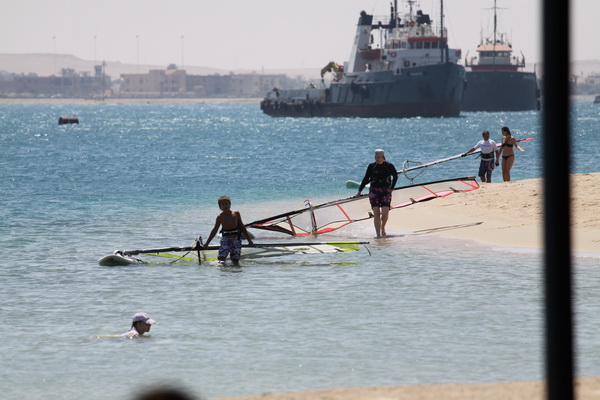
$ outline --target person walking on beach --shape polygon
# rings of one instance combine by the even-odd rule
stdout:
[[[478,149],[481,149],[481,160],[479,170],[479,176],[482,182],[492,183],[492,174],[494,167],[499,165],[499,151],[495,142],[489,138],[491,134],[485,129],[482,134],[483,139],[478,142],[473,148],[462,154],[462,158]]]
[[[369,192],[369,198],[374,217],[374,224],[377,238],[387,235],[385,228],[389,215],[392,197],[392,192],[398,179],[398,174],[395,166],[385,160],[384,150],[378,148],[375,152],[375,162],[369,164],[366,171],[365,175],[355,196],[356,197],[360,196],[362,191],[368,183],[370,183]]]
[[[222,235],[218,254],[218,260],[224,263],[229,254],[234,265],[238,266],[241,253],[242,241],[242,233],[247,238],[249,246],[253,244],[251,237],[242,221],[241,215],[239,211],[231,210],[231,199],[227,196],[221,196],[218,200],[219,207],[222,212],[217,216],[215,225],[209,236],[207,242],[203,245],[206,249],[217,233],[218,229],[222,226],[221,235]]]
[[[515,160],[513,147],[515,147],[521,151],[526,151],[519,146],[517,141],[512,135],[509,128],[505,126],[501,128],[502,136],[503,134],[502,143],[499,152],[499,156],[502,155],[502,169],[503,179],[506,183],[511,180],[510,172]]]
[[[121,335],[122,337],[131,338],[142,336],[146,333],[150,331],[151,326],[157,322],[149,317],[148,313],[140,312],[134,315],[132,319],[132,325],[130,331],[126,332]]]

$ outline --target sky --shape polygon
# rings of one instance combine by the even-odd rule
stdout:
[[[250,70],[322,67],[330,61],[341,63],[348,60],[360,11],[364,10],[375,15],[388,15],[390,0],[99,0],[3,0],[0,6],[0,53],[17,54],[37,53],[70,54],[83,59],[99,61],[117,61],[128,64],[153,65],[201,66],[231,70]],[[498,0],[499,31],[506,33],[518,56],[522,52],[529,66],[541,60],[541,6],[544,0]],[[451,48],[461,48],[464,59],[467,52],[473,56],[482,34],[492,30],[494,0],[444,0],[444,10]],[[572,28],[572,60],[600,59],[600,41],[592,31],[600,19],[600,0],[571,0]],[[430,14],[434,21],[439,21],[439,0],[416,1],[415,8]],[[399,0],[401,15],[405,9],[405,1]]]

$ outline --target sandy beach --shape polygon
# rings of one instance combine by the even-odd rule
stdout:
[[[388,225],[388,233],[439,235],[482,243],[502,248],[521,249],[543,249],[543,195],[542,178],[520,181],[485,184],[475,191],[450,196],[392,211]],[[213,400],[388,400],[396,399],[413,400],[459,399],[464,400],[528,400],[545,398],[545,382],[507,382],[500,383],[470,384],[466,383],[346,388],[335,388],[324,390],[277,394],[267,393],[239,397],[221,398]],[[573,252],[600,255],[600,173],[572,175],[571,188]],[[576,380],[576,400],[588,400],[600,398],[600,377],[583,377]]]
[[[371,387],[343,388],[292,393],[273,394],[269,393],[239,397],[216,398],[211,400],[399,400],[534,400],[541,400],[545,398],[545,382],[511,382],[509,383],[460,384],[416,385]],[[576,400],[590,400],[600,398],[600,377],[577,378],[575,385]]]
[[[388,224],[388,232],[413,232],[417,234],[439,235],[475,241],[499,247],[521,249],[543,249],[543,179],[529,180],[483,184],[478,190],[452,195],[391,212]],[[571,175],[571,200],[572,250],[576,253],[600,253],[600,173]]]

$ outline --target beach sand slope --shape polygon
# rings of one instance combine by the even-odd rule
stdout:
[[[545,382],[510,382],[508,383],[455,384],[421,385],[342,388],[323,390],[276,394],[268,393],[239,397],[218,398],[212,400],[396,400],[400,399],[405,400],[542,400],[546,398]],[[600,398],[600,377],[576,378],[575,387],[576,400],[593,400]]]
[[[529,180],[484,184],[478,189],[470,192],[454,194],[449,196],[391,211],[387,227],[387,231],[421,234],[437,234],[460,239],[467,239],[499,247],[538,249],[543,248],[543,179],[531,179]],[[571,204],[572,250],[578,253],[600,253],[600,173],[571,175]]]

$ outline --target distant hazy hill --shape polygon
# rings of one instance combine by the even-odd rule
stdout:
[[[581,61],[576,61],[572,63],[571,68],[571,73],[574,75],[588,75],[593,73],[600,74],[600,60],[585,60]]]
[[[93,75],[95,61],[81,59],[72,55],[58,54],[46,54],[0,54],[0,71],[4,71],[12,73],[34,73],[41,76],[59,75],[62,68],[70,68],[78,72],[87,72]],[[207,75],[218,74],[225,75],[233,72],[237,74],[254,72],[270,74],[281,73],[294,77],[299,75],[313,79],[320,76],[320,68],[292,69],[266,69],[263,71],[237,70],[233,71],[209,67],[189,66],[185,65],[184,68],[188,74],[203,75]],[[138,66],[134,64],[126,64],[116,61],[106,61],[106,67],[105,72],[113,79],[118,79],[121,74],[134,73],[138,73]],[[144,73],[151,69],[165,69],[168,65],[139,65],[139,72]]]
[[[95,61],[81,59],[72,55],[56,54],[45,54],[0,54],[0,70],[12,73],[35,73],[40,76],[48,76],[60,73],[61,68],[71,68],[78,72],[86,72],[93,74]],[[266,69],[262,71],[244,70],[240,69],[232,71],[218,68],[195,66],[183,66],[188,74],[203,75],[219,74],[224,75],[233,72],[237,74],[246,73],[285,74],[291,77],[301,76],[307,79],[318,79],[320,75],[320,68],[276,69]],[[116,61],[107,61],[105,71],[113,79],[118,79],[121,74],[138,73],[138,66],[134,64],[126,64]],[[593,73],[600,73],[600,60],[573,61],[571,69],[573,75],[586,76]],[[167,65],[139,65],[139,72],[144,73],[151,69],[165,69]],[[538,70],[543,69],[543,62],[538,64]]]

